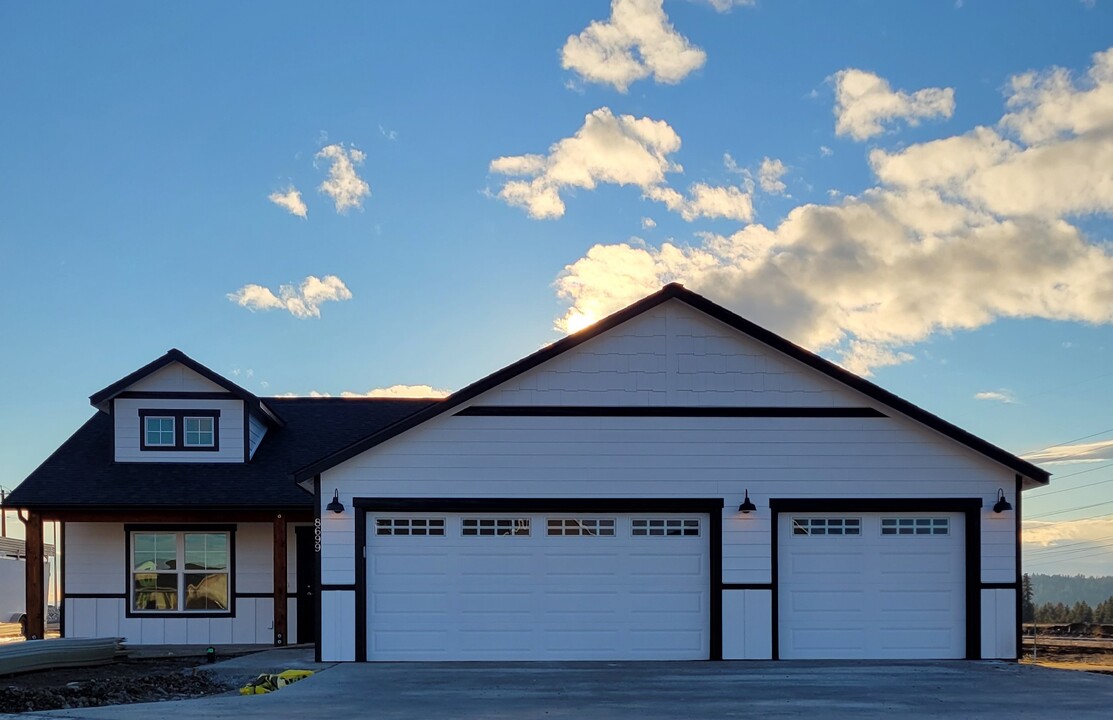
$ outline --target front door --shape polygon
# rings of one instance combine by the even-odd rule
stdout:
[[[295,527],[296,546],[297,606],[296,629],[296,641],[300,644],[316,642],[316,620],[318,599],[316,593],[316,578],[317,570],[313,527]]]

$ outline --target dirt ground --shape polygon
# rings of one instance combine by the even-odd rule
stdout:
[[[50,670],[0,677],[0,713],[15,713],[27,711],[84,707],[192,698],[231,690],[232,686],[205,673],[196,673],[192,670],[203,660],[197,656],[148,659],[129,659],[102,666]]]
[[[1022,662],[1053,668],[1083,671],[1104,674],[1113,675],[1113,650],[1102,648],[1059,647],[1047,645],[1037,645],[1033,658],[1033,649],[1026,644]]]

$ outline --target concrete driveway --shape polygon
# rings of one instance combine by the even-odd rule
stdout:
[[[1113,704],[1113,677],[1004,663],[980,662],[857,663],[841,662],[664,662],[656,663],[606,663],[342,664],[322,669],[317,675],[267,696],[221,696],[169,703],[58,711],[10,716],[25,718],[131,718],[172,717],[178,720],[345,717],[447,719],[548,718],[604,718],[681,720],[689,718],[852,718],[856,720],[922,718],[1109,718]]]

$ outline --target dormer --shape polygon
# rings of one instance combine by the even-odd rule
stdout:
[[[256,396],[177,350],[172,348],[163,356],[91,396],[90,404],[113,417],[115,462],[200,463],[249,463],[269,428],[283,425],[281,418]]]

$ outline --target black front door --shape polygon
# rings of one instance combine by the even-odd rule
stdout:
[[[317,609],[316,578],[317,570],[313,527],[295,527],[296,552],[297,600],[296,637],[298,644],[316,642],[316,623]]]

